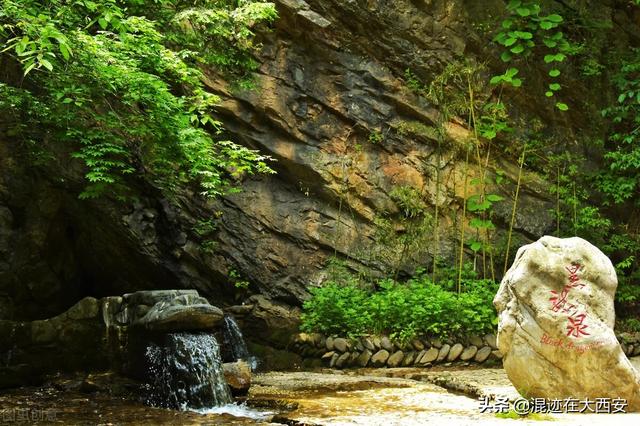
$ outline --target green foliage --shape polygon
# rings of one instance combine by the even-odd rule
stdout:
[[[246,280],[242,279],[241,275],[234,269],[231,269],[228,274],[228,279],[229,277],[230,282],[232,282],[235,288],[247,290],[249,286],[250,283]]]
[[[576,49],[566,39],[560,27],[564,20],[562,16],[556,13],[544,15],[539,1],[509,0],[507,7],[508,17],[501,22],[501,27],[493,40],[505,48],[500,57],[505,62],[512,62],[532,56],[544,54],[543,59],[544,63],[552,67],[548,72],[549,80],[545,96],[551,98],[561,89],[561,85],[555,80],[561,75],[561,71],[558,67],[570,54],[574,54]],[[522,86],[522,79],[515,76],[520,72],[518,68],[512,66],[506,70],[504,74],[495,76],[490,80],[491,84],[506,84],[516,87]],[[562,111],[568,110],[568,106],[562,102],[556,102],[555,107]]]
[[[64,143],[72,152],[72,157],[85,163],[87,186],[80,196],[87,199],[110,193],[121,198],[130,193],[130,182],[141,179],[171,195],[178,186],[199,181],[202,195],[213,196],[232,190],[236,181],[246,174],[271,171],[267,164],[269,158],[225,139],[222,124],[211,115],[219,99],[205,90],[200,65],[216,67],[222,72],[241,77],[256,67],[251,58],[253,34],[252,28],[259,23],[272,21],[276,16],[273,4],[256,1],[196,1],[189,6],[179,1],[161,0],[149,1],[83,0],[70,1],[2,0],[0,11],[0,48],[3,61],[21,65],[24,77],[5,74],[0,82],[0,111],[5,117],[7,132],[16,134],[22,142],[39,141],[47,151],[58,152],[57,144]]]
[[[624,61],[613,81],[618,93],[616,103],[602,111],[602,115],[613,122],[613,129],[606,146],[608,152],[605,155],[607,169],[601,173],[598,179],[599,188],[604,192],[613,203],[622,203],[628,200],[637,198],[639,188],[640,170],[640,50],[633,50],[632,55]]]
[[[425,274],[420,274],[405,283],[400,283],[390,279],[377,281],[377,291],[369,291],[362,289],[357,280],[353,279],[342,283],[329,282],[322,286],[312,290],[312,298],[304,303],[301,330],[353,336],[369,333],[387,333],[400,340],[407,340],[419,335],[426,335],[443,337],[471,333],[482,333],[494,330],[497,323],[497,318],[491,302],[498,288],[494,282],[466,277],[463,281],[463,291],[460,295],[444,288],[453,286],[457,277],[456,270],[449,270],[449,280],[443,280],[444,287],[434,283]]]
[[[373,144],[377,144],[381,143],[384,139],[383,133],[377,130],[375,130],[370,133],[368,137],[368,141]]]

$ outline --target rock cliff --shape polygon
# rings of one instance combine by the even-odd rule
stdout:
[[[223,99],[217,111],[231,138],[272,156],[277,174],[245,180],[242,192],[216,201],[204,201],[188,191],[168,201],[153,189],[134,182],[140,195],[134,203],[107,199],[79,201],[82,172],[65,151],[36,163],[6,135],[0,133],[0,318],[30,320],[57,315],[84,296],[99,297],[152,288],[195,288],[218,304],[234,303],[258,292],[275,301],[297,305],[308,296],[308,287],[323,281],[326,261],[335,255],[352,267],[380,273],[390,270],[383,258],[370,255],[386,248],[376,234],[376,218],[397,216],[400,207],[390,194],[396,186],[410,186],[419,192],[429,208],[439,205],[438,254],[446,259],[454,259],[464,197],[464,154],[455,147],[469,138],[465,116],[447,115],[436,105],[410,91],[403,76],[407,68],[428,83],[450,63],[496,58],[485,23],[504,12],[501,1],[385,0],[277,0],[279,18],[274,28],[261,30],[260,66],[254,91],[239,90],[211,71],[206,85]],[[514,245],[536,239],[553,228],[553,201],[543,180],[530,173],[521,190],[515,225]],[[559,118],[538,98],[516,91],[503,96],[522,120],[560,124],[545,136],[575,140],[580,132],[594,132],[588,128],[588,108],[578,108]],[[516,155],[492,156],[487,175],[494,182],[497,170],[504,170],[504,182],[491,189],[507,200],[495,206],[494,219],[501,237],[509,221],[517,167]],[[631,17],[607,3],[598,10],[620,30],[615,42],[623,43],[636,35],[627,31]],[[431,264],[435,245],[430,241],[429,250],[409,254],[399,267],[402,273]],[[575,103],[591,101],[582,81],[574,81],[569,93]],[[431,131],[441,124],[446,128],[445,145],[438,150],[438,137]],[[504,65],[489,61],[487,77]],[[477,164],[472,161],[467,174],[478,177]],[[534,84],[541,73],[533,69],[527,71]]]

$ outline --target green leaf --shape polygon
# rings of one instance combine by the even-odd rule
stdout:
[[[563,111],[566,111],[570,108],[564,103],[558,102],[557,104],[556,102],[556,106],[559,110]]]
[[[488,194],[486,199],[492,202],[498,202],[503,200],[505,199],[501,196],[496,194]]]
[[[482,247],[482,243],[477,241],[474,241],[470,243],[470,249],[475,252],[479,251]]]
[[[507,47],[508,47],[516,43],[517,39],[512,37],[508,38],[507,38],[502,44]]]
[[[561,89],[561,85],[557,83],[551,83],[553,84],[549,84],[549,89],[553,91],[556,91]]]
[[[101,29],[105,30],[108,26],[108,22],[104,17],[100,17],[98,20],[98,23],[101,28]]]
[[[509,68],[505,73],[505,75],[507,78],[511,78],[518,74],[519,70],[517,68],[511,67],[513,68]]]
[[[623,94],[620,94],[618,98],[618,102],[620,103],[624,102],[624,101],[626,98],[626,93],[621,93]]]
[[[542,21],[541,23],[540,21],[540,27],[544,30],[548,30],[558,26],[554,24],[554,23],[546,21]]]
[[[503,51],[500,57],[503,62],[508,62],[512,59],[512,55],[510,52],[506,51]]]
[[[545,94],[546,97],[551,97],[555,94],[554,93],[550,91],[546,91]]]
[[[553,14],[548,16],[545,19],[555,23],[559,23],[563,22],[563,17],[557,14]]]
[[[490,79],[490,84],[496,84],[500,83],[503,79],[503,76],[501,75],[497,75],[499,76],[495,76]]]
[[[530,15],[531,14],[531,10],[529,8],[525,7],[520,7],[516,8],[516,11],[520,16],[525,17]]]
[[[555,55],[551,54],[547,54],[549,55],[545,55],[544,58],[545,63],[549,63],[554,61],[555,59]]]
[[[545,38],[544,40],[543,38],[543,42],[547,47],[552,48],[553,48],[557,46],[557,42],[551,39],[547,38]]]
[[[67,60],[71,57],[70,56],[71,53],[66,44],[61,43],[60,45],[59,43],[59,49],[64,59]]]
[[[518,78],[511,80],[511,84],[515,87],[520,87],[522,83],[522,80]]]
[[[556,69],[553,69],[548,72],[549,76],[553,77],[557,77],[561,74],[560,70]]]
[[[513,22],[513,20],[511,19],[506,19],[502,21],[502,28],[507,29],[508,29],[512,26]]]
[[[531,32],[523,31],[516,31],[516,36],[521,39],[528,40],[532,39],[533,38],[533,34]]]
[[[524,47],[520,44],[519,44],[510,49],[510,50],[512,53],[517,54],[521,53],[524,51]]]

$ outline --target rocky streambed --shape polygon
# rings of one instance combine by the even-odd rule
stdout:
[[[49,424],[179,424],[272,425],[277,424],[300,425],[414,425],[442,424],[459,425],[529,424],[551,422],[555,425],[598,424],[609,424],[613,421],[623,424],[638,424],[640,414],[553,414],[515,420],[498,417],[493,413],[481,411],[478,396],[517,398],[517,394],[502,368],[475,368],[451,369],[435,367],[429,370],[410,368],[369,369],[342,371],[324,369],[315,371],[271,372],[256,374],[250,391],[246,398],[227,406],[196,411],[182,411],[150,407],[135,400],[135,383],[112,374],[57,377],[42,387],[25,387],[6,391],[0,395],[0,419],[21,418],[24,423]],[[640,358],[634,358],[634,364],[640,367]],[[25,415],[38,416],[24,420]]]

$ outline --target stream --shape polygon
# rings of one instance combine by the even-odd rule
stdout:
[[[432,382],[465,384],[471,390],[514,397],[515,393],[502,369],[470,368],[448,370],[402,369],[390,369],[339,371],[329,370],[256,373],[249,395],[242,401],[213,408],[192,409],[184,411],[147,406],[131,397],[132,382],[110,373],[95,374],[87,376],[59,376],[42,387],[24,387],[7,391],[0,395],[0,420],[18,422],[19,416],[32,415],[30,423],[41,424],[115,425],[126,424],[146,425],[175,424],[265,425],[274,424],[305,425],[419,425],[440,424],[455,425],[538,424],[550,422],[554,425],[573,425],[577,424],[602,425],[615,421],[621,424],[640,424],[640,414],[561,414],[545,415],[534,420],[497,418],[494,413],[481,413],[477,397],[446,389]]]

